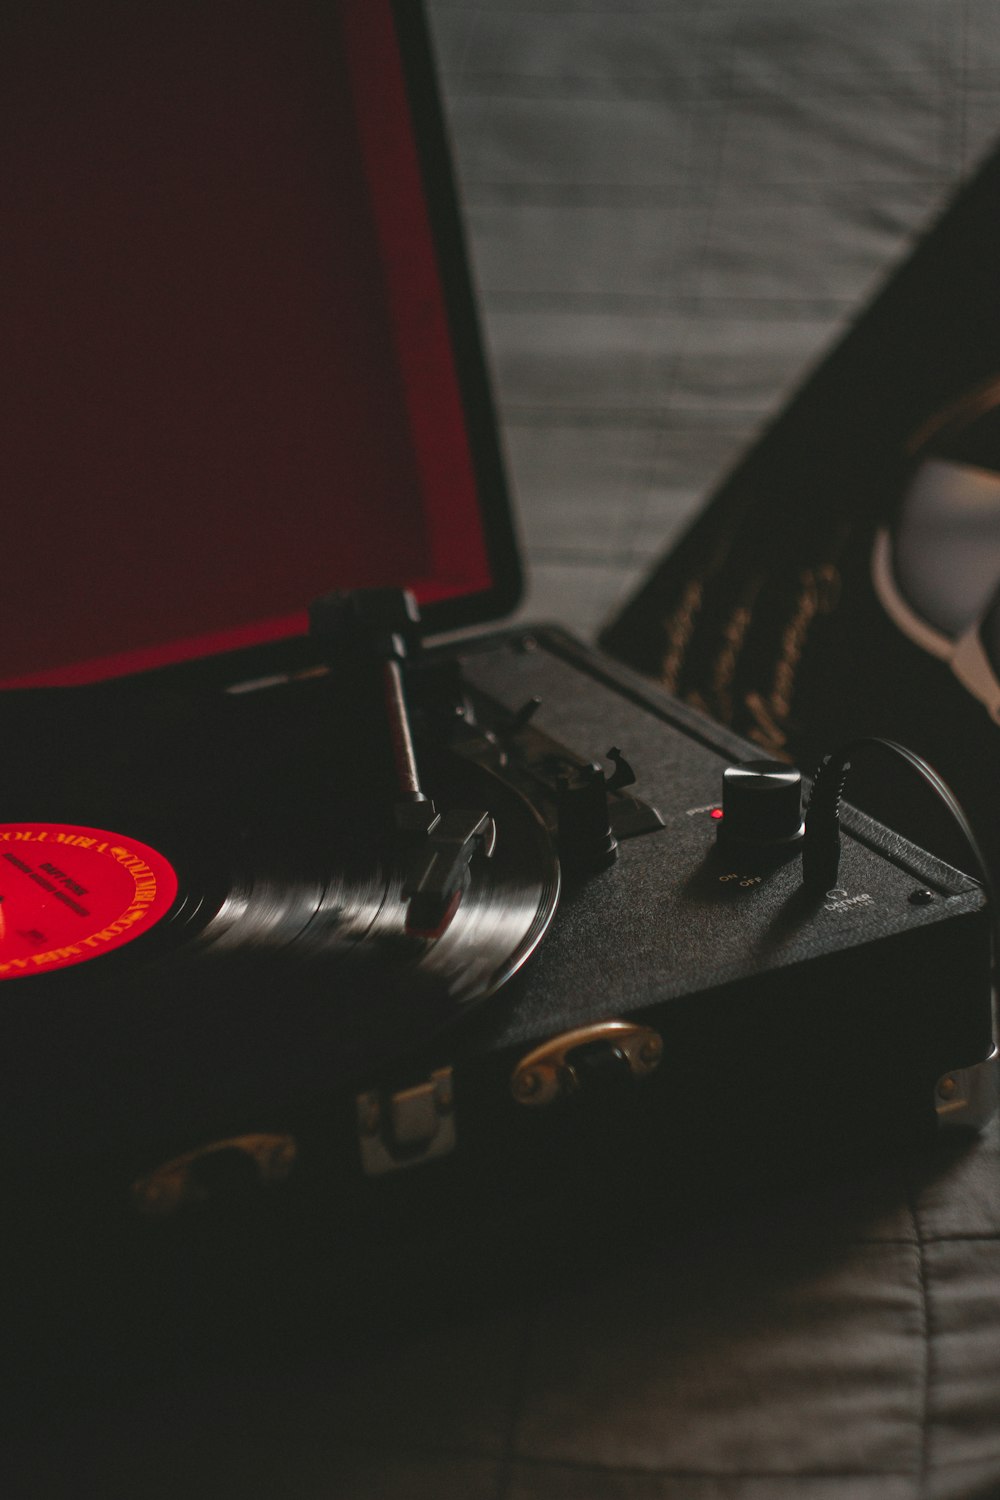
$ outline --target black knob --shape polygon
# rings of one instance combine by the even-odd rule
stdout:
[[[797,843],[804,834],[801,775],[797,769],[781,762],[766,760],[754,760],[727,767],[723,775],[723,815],[718,825],[719,842],[735,846],[765,848],[786,847]]]

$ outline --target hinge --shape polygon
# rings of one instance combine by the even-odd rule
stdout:
[[[454,1150],[456,1144],[451,1067],[434,1071],[428,1080],[415,1086],[394,1092],[373,1090],[357,1096],[357,1116],[361,1164],[366,1175],[380,1175],[446,1155]]]

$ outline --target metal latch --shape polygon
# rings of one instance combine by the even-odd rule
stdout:
[[[649,1027],[624,1020],[614,1019],[575,1029],[555,1037],[526,1055],[518,1064],[511,1078],[511,1090],[517,1103],[533,1107],[549,1104],[561,1096],[576,1091],[581,1085],[581,1061],[586,1058],[589,1066],[597,1054],[618,1063],[637,1079],[651,1073],[662,1061],[663,1043],[661,1036]]]
[[[995,1048],[988,1057],[978,1064],[948,1072],[937,1081],[935,1092],[935,1108],[940,1129],[963,1128],[982,1129],[997,1110],[997,1072],[998,1052]]]
[[[456,1146],[451,1067],[432,1072],[429,1081],[395,1092],[372,1090],[357,1096],[357,1115],[361,1164],[366,1175],[380,1175],[449,1154]]]

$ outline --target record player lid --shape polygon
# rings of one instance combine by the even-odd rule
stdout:
[[[334,588],[397,585],[414,589],[432,631],[495,618],[516,603],[518,565],[420,9],[379,0],[249,0],[211,5],[132,0],[17,0],[0,21],[0,104],[9,211],[0,256],[3,337],[0,463],[5,501],[0,679],[9,685],[82,682],[303,633],[309,600]]]

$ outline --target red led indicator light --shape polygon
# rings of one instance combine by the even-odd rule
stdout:
[[[713,808],[710,812],[710,816],[712,819],[717,821],[723,819],[723,812],[721,808]]]

